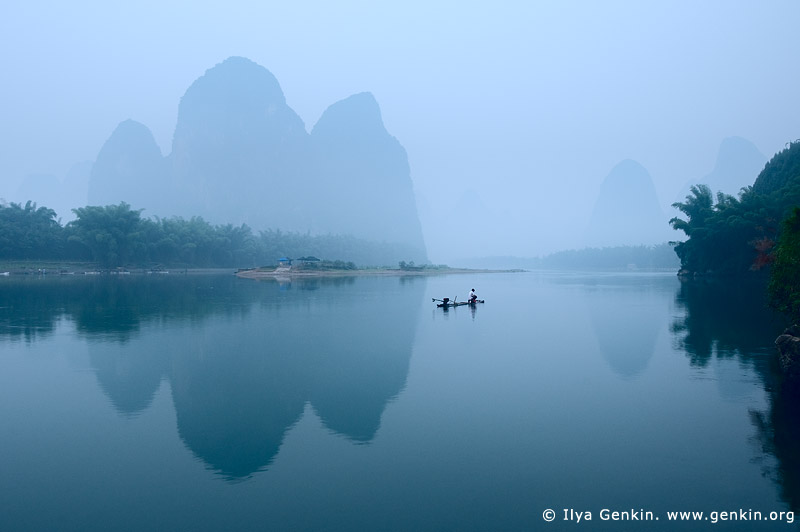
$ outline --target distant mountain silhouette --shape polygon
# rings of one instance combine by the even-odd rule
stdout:
[[[438,229],[425,236],[428,247],[437,250],[440,257],[445,257],[452,265],[453,261],[459,266],[470,264],[474,267],[480,267],[475,255],[490,256],[502,255],[503,243],[498,241],[497,227],[517,227],[521,223],[516,219],[514,211],[506,208],[498,208],[486,202],[481,194],[475,188],[465,188],[461,191],[453,190],[448,201],[433,206],[422,193],[417,196],[420,217],[423,227]]]
[[[424,256],[424,244],[410,176],[410,170],[405,150],[397,140],[387,132],[383,124],[378,104],[371,93],[360,93],[333,104],[322,115],[311,133],[313,160],[316,165],[312,170],[324,195],[317,197],[316,210],[324,214],[313,229],[354,235],[362,238],[407,243],[409,256]]]
[[[713,193],[722,192],[736,196],[742,187],[752,185],[756,177],[766,164],[767,158],[749,141],[740,137],[728,137],[723,140],[719,149],[715,165],[712,171],[702,178],[689,180],[684,186],[675,201],[683,202],[690,193],[691,185],[704,184],[709,186]]]
[[[154,212],[160,212],[162,205],[165,169],[162,154],[150,130],[141,123],[131,120],[127,120],[120,123],[100,150],[91,172],[88,196],[88,204],[93,205],[102,205],[117,204],[124,201],[136,208],[142,208]]]
[[[651,177],[645,168],[634,160],[624,160],[613,168],[602,184],[585,236],[585,245],[593,247],[601,247],[627,245],[655,244],[665,242],[672,236],[667,217],[661,208],[655,188]]]
[[[147,127],[132,121],[122,122],[100,151],[90,184],[90,204],[107,204],[125,201],[135,208],[145,208],[144,216],[201,216],[212,223],[246,223],[255,230],[278,229],[319,234],[346,234],[369,240],[396,244],[398,260],[427,261],[406,154],[401,144],[384,129],[378,104],[370,93],[357,94],[330,106],[309,135],[300,117],[288,106],[277,79],[265,68],[245,58],[231,57],[210,69],[190,86],[180,102],[171,155],[162,157]]]
[[[62,191],[61,186],[61,182],[55,175],[49,174],[28,174],[18,188],[15,197],[23,204],[29,200],[36,202],[38,206],[42,206],[55,209],[54,204],[59,201],[59,196]]]
[[[33,201],[40,207],[46,207],[54,210],[63,223],[75,219],[71,209],[84,206],[87,202],[87,194],[89,178],[92,166],[91,161],[74,164],[67,173],[63,180],[51,174],[32,174],[25,177],[12,200],[24,204],[28,201]]]
[[[277,228],[297,230],[301,228],[296,217],[289,215],[306,199],[297,197],[298,180],[305,178],[313,188],[314,177],[305,175],[301,167],[307,153],[308,135],[300,117],[286,105],[283,93],[275,77],[266,69],[246,59],[233,57],[210,69],[190,86],[181,100],[170,158],[171,176],[183,201],[173,203],[173,213],[186,216],[199,215],[214,223],[246,223],[256,229]]]
[[[62,188],[63,192],[62,199],[64,206],[61,211],[57,210],[58,214],[62,217],[65,222],[75,218],[70,209],[81,207],[87,204],[89,182],[91,177],[91,173],[93,166],[93,162],[89,161],[84,161],[79,163],[74,164],[67,173],[62,182]]]

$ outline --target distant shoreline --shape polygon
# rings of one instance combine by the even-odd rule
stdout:
[[[59,261],[47,260],[0,260],[0,275],[22,276],[29,275],[98,275],[133,274],[137,275],[148,274],[222,274],[231,273],[241,278],[250,279],[301,278],[362,276],[434,276],[454,274],[497,273],[517,273],[527,271],[523,269],[482,269],[460,268],[428,268],[424,267],[409,269],[374,268],[350,269],[300,270],[285,268],[211,268],[176,266],[134,267],[104,268],[94,262]]]
[[[440,269],[426,268],[410,270],[390,269],[320,270],[296,270],[276,268],[277,269],[251,269],[237,271],[235,275],[240,278],[251,279],[271,279],[288,278],[292,279],[326,277],[371,276],[434,276],[454,274],[499,273],[518,273],[526,270],[508,270],[477,269],[457,268],[444,268]]]
[[[42,275],[102,275],[133,274],[137,275],[158,273],[163,274],[171,273],[176,274],[230,274],[236,272],[236,268],[229,267],[225,268],[212,268],[177,266],[173,267],[160,265],[148,267],[120,267],[110,268],[102,267],[96,262],[61,261],[49,260],[0,260],[0,276],[8,275],[13,276]]]

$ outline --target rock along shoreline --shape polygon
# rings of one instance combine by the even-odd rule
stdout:
[[[794,325],[785,330],[783,334],[776,339],[775,344],[779,354],[779,360],[781,368],[785,375],[796,382],[800,376],[800,326]]]

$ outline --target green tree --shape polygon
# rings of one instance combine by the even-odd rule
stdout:
[[[684,202],[676,202],[671,205],[679,210],[686,216],[686,220],[674,216],[669,222],[675,230],[683,231],[689,237],[687,241],[677,243],[674,250],[681,260],[682,267],[694,271],[705,270],[702,249],[708,237],[708,221],[713,214],[713,196],[709,186],[700,184],[692,186]]]
[[[796,323],[800,322],[800,207],[795,207],[793,213],[783,223],[782,231],[774,251],[774,262],[772,266],[768,288],[771,305],[778,310],[785,313]]]
[[[140,261],[146,258],[147,245],[145,246],[141,210],[132,210],[127,203],[122,202],[118,205],[81,207],[73,210],[77,218],[68,224],[69,241],[81,244],[91,253],[92,259],[104,267],[113,267],[126,265],[133,261]]]
[[[63,229],[56,219],[56,213],[51,209],[44,207],[37,207],[36,203],[28,201],[24,207],[19,204],[0,205],[0,258],[9,259],[54,259],[61,258],[64,252],[65,237]]]

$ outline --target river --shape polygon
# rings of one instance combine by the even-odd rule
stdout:
[[[761,290],[747,285],[679,281],[674,274],[525,272],[409,277],[352,277],[285,282],[243,280],[230,275],[15,276],[0,279],[0,530],[713,530],[724,512],[739,511],[723,529],[794,529],[786,520],[800,507],[800,416],[775,367],[774,341],[783,324],[765,309]],[[436,308],[432,298],[465,298],[472,287],[486,302],[475,307]],[[670,511],[705,511],[700,521],[670,522]]]

